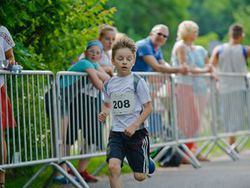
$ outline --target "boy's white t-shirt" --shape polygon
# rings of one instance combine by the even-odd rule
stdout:
[[[147,103],[147,102],[151,101],[151,99],[148,87],[144,79],[142,77],[138,82],[135,94],[135,90],[134,78],[133,73],[129,75],[124,77],[115,76],[111,78],[108,82],[107,87],[104,87],[104,102],[111,103],[111,97],[113,94],[117,94],[134,93],[134,97],[135,107],[133,111],[127,114],[120,115],[116,115],[112,114],[112,131],[122,132],[129,126],[138,118],[141,113],[143,109],[143,104]],[[148,127],[147,122],[144,122],[144,127]]]
[[[6,60],[5,53],[7,51],[15,46],[15,44],[9,32],[6,27],[2,26],[0,26],[0,61]],[[4,77],[2,76],[0,76],[0,86],[1,88],[4,83]],[[1,70],[1,66],[0,68]]]

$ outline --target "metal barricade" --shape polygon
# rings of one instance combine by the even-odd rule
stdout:
[[[77,187],[89,187],[68,160],[89,158],[104,155],[112,122],[111,115],[107,119],[105,125],[98,121],[98,114],[101,110],[102,104],[102,93],[96,89],[88,78],[86,73],[68,72],[58,72],[55,81],[52,71],[23,71],[17,74],[4,71],[1,71],[0,81],[4,78],[4,86],[1,91],[0,102],[0,110],[3,114],[0,118],[1,124],[0,135],[0,168],[4,169],[32,165],[45,164],[24,187],[28,186],[49,164],[59,171]],[[187,76],[156,73],[136,73],[144,78],[148,85],[152,99],[153,111],[148,119],[149,125],[148,129],[151,141],[151,148],[163,148],[155,158],[157,162],[170,147],[187,159],[195,167],[200,167],[200,163],[185,144],[192,142],[206,141],[196,154],[197,156],[208,144],[210,149],[216,144],[224,151],[235,160],[239,158],[232,148],[229,152],[228,143],[225,147],[220,144],[221,139],[229,136],[246,135],[249,139],[249,118],[250,106],[249,79],[246,75],[228,74],[220,74],[218,83],[208,75],[197,75]],[[79,179],[79,184],[58,164],[66,163]]]
[[[250,101],[249,94],[249,82],[248,78],[246,74],[232,73],[219,73],[219,79],[216,85],[216,95],[215,99],[216,105],[215,109],[216,117],[216,123],[214,127],[217,136],[217,140],[222,141],[224,145],[224,149],[221,145],[220,147],[234,159],[238,159],[239,157],[234,149],[237,147],[238,149],[242,148],[249,138],[250,129],[249,112],[249,99]],[[236,143],[230,146],[223,138],[231,137],[240,136]]]
[[[102,97],[101,92],[97,90],[88,78],[86,73],[66,72],[57,72],[57,82],[58,104],[58,112],[59,132],[61,140],[60,144],[60,148],[61,160],[66,160],[83,158],[87,158],[93,156],[103,155],[105,145],[107,136],[103,135],[103,128],[102,124],[98,121],[98,114],[101,110],[102,101]]]
[[[4,82],[1,88],[0,106],[2,114],[0,117],[0,151],[1,149],[0,156],[0,168],[4,169],[28,166],[41,164],[43,165],[23,187],[28,187],[47,167],[51,166],[63,173],[63,169],[58,165],[59,159],[58,141],[57,116],[56,102],[55,83],[53,73],[50,71],[23,71],[19,73],[14,73],[6,71],[1,71],[0,80]],[[72,178],[69,177],[70,181],[77,187],[83,187]]]
[[[9,73],[11,72],[1,71],[1,79],[4,78],[4,84],[1,89],[0,106],[2,114],[0,118],[1,126],[1,163],[0,168],[9,168],[53,162],[58,160],[56,155],[57,149],[55,146],[56,138],[54,137],[56,132],[54,125],[55,125],[56,118],[52,119],[47,117],[46,112],[46,106],[45,95],[47,90],[54,90],[53,82],[54,84],[53,73],[48,71],[23,71],[19,74]],[[6,153],[7,157],[5,162],[3,156],[4,150],[4,141],[6,144]],[[50,100],[54,97],[55,93],[51,92],[50,96],[48,96]],[[54,115],[52,111],[50,111],[51,117]]]

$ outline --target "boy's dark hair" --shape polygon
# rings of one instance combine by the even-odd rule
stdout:
[[[230,33],[233,39],[237,39],[243,35],[243,27],[239,24],[232,24],[229,29],[229,35]]]
[[[124,37],[121,37],[117,40],[116,40],[112,47],[112,59],[114,59],[115,55],[117,50],[124,48],[126,48],[130,49],[133,54],[135,55],[136,53],[136,47],[135,42],[131,39],[125,36],[122,36]]]

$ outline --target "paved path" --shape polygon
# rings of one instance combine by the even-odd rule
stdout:
[[[211,162],[202,163],[202,168],[198,169],[194,169],[191,165],[183,165],[178,168],[158,168],[152,178],[150,178],[143,182],[137,182],[133,179],[132,174],[127,174],[122,176],[124,185],[124,188],[250,188],[250,152],[246,152],[240,155],[241,159],[234,162],[228,158],[224,157],[214,160]],[[101,181],[97,183],[89,184],[91,188],[109,188],[108,178],[104,177]]]

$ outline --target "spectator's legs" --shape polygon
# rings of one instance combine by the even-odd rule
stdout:
[[[2,143],[0,143],[1,144],[0,151],[0,157],[1,155],[0,160],[1,162],[0,163],[3,164],[5,163],[7,158],[6,153],[6,142],[4,137],[5,133],[3,133],[1,140]],[[5,181],[5,173],[4,171],[0,171],[0,188],[4,187]],[[2,148],[1,148],[3,145],[3,152],[5,153],[2,153]]]

